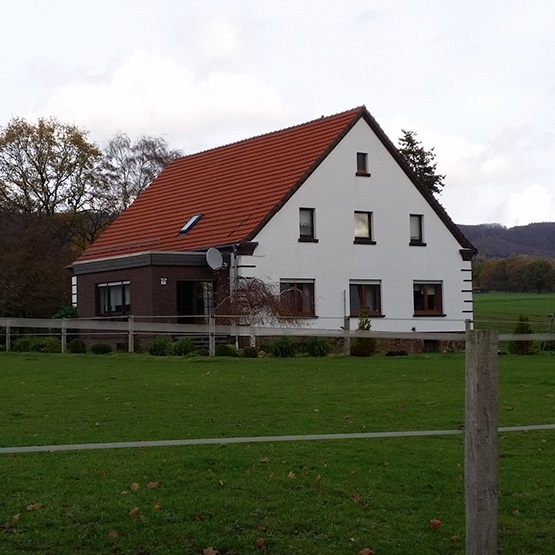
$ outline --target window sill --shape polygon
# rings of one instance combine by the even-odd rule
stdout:
[[[318,243],[319,241],[319,240],[315,238],[305,237],[299,237],[298,242],[303,243]]]
[[[367,172],[357,171],[355,175],[361,177],[371,177],[371,174]]]
[[[364,244],[375,245],[376,243],[377,242],[369,238],[359,237],[355,237],[353,243],[356,244]]]
[[[434,312],[418,312],[420,313],[415,313],[414,312],[413,317],[446,317],[446,314]]]
[[[419,246],[423,247],[428,245],[424,242],[418,241],[410,241],[409,244],[409,246]]]
[[[367,313],[366,317],[367,316],[369,318],[385,318],[385,314],[377,313]],[[350,318],[360,318],[360,314],[352,314],[351,313]]]

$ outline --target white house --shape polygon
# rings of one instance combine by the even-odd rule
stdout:
[[[462,331],[472,315],[471,261],[476,252],[431,193],[420,182],[364,106],[359,108],[182,158],[173,162],[72,266],[77,282],[79,315],[83,317],[125,315],[189,315],[212,311],[223,283],[253,277],[279,284],[286,301],[317,328],[338,329],[348,314],[356,320],[362,307],[370,313],[374,331]],[[228,264],[221,268],[207,266],[205,254],[210,247],[218,249]]]

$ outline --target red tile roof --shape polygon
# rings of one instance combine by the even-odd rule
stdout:
[[[177,159],[170,163],[145,191],[135,200],[77,260],[81,262],[102,258],[148,251],[192,251],[249,241],[305,180],[360,118],[364,117],[394,156],[400,158],[396,149],[363,106],[354,109],[310,122]],[[179,234],[180,230],[192,216],[199,213],[204,216],[185,234]]]

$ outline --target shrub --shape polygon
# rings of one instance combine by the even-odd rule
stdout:
[[[243,357],[248,358],[258,358],[258,356],[259,352],[257,348],[253,346],[248,346],[243,349]]]
[[[313,357],[324,357],[328,355],[331,350],[329,340],[325,337],[311,337],[306,343],[306,348],[309,355]]]
[[[350,352],[351,356],[364,357],[371,356],[376,353],[378,348],[377,342],[376,338],[356,337],[351,341]],[[365,309],[360,311],[359,319],[358,330],[363,330],[370,331],[371,327],[371,322]]]
[[[61,353],[61,341],[56,337],[45,337],[43,338],[37,338],[32,341],[31,348],[32,351],[44,353]]]
[[[527,341],[510,341],[508,346],[509,353],[521,355],[534,354],[534,345],[533,341]],[[513,331],[514,334],[532,334],[533,330],[528,317],[520,314],[518,322]]]
[[[237,355],[237,351],[234,345],[216,345],[215,350],[215,354],[216,356],[225,357],[236,357]]]
[[[284,336],[274,340],[270,344],[270,351],[273,356],[282,358],[287,357],[295,357],[296,351],[295,344],[290,336]]]
[[[13,342],[12,350],[16,352],[31,352],[32,338],[30,337],[19,337]]]
[[[194,342],[188,337],[182,337],[176,341],[173,345],[173,354],[177,356],[183,356],[191,354],[195,352],[196,348]]]
[[[173,344],[171,338],[167,336],[156,336],[147,348],[147,352],[151,355],[156,356],[169,356],[173,354]]]
[[[85,342],[80,339],[76,338],[72,340],[71,340],[68,346],[70,354],[71,353],[86,353],[86,347]]]
[[[91,346],[91,352],[95,354],[108,354],[112,352],[112,348],[109,344],[103,343],[96,343]]]
[[[197,350],[197,355],[202,356],[209,356],[209,349],[205,347],[202,347]]]

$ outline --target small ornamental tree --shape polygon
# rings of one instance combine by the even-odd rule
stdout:
[[[377,340],[372,337],[355,337],[351,342],[350,354],[353,356],[364,357],[371,356],[377,352],[378,348]],[[371,327],[371,321],[366,310],[360,310],[358,328],[358,330],[366,331],[370,331]]]
[[[510,341],[508,347],[509,352],[513,354],[523,355],[534,354],[534,341],[524,340],[522,341]],[[533,330],[528,317],[520,314],[518,322],[513,331],[514,334],[532,334]]]

